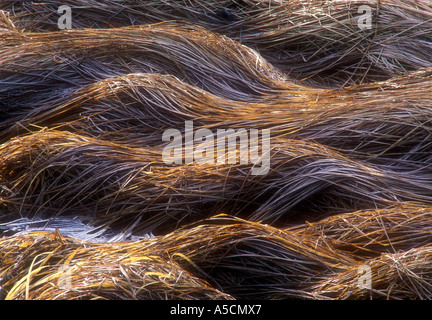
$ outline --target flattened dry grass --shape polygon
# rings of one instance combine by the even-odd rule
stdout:
[[[384,254],[374,259],[368,260],[365,265],[370,268],[371,282],[372,288],[366,290],[359,284],[363,279],[364,275],[360,271],[359,266],[353,266],[351,270],[343,271],[323,281],[312,293],[317,294],[323,299],[327,298],[340,300],[345,299],[353,300],[356,299],[380,299],[403,300],[430,300],[432,291],[431,264],[431,246],[423,246],[391,254]]]
[[[398,203],[383,209],[363,210],[334,215],[315,222],[286,227],[287,231],[297,233],[302,236],[316,237],[322,241],[332,241],[334,247],[354,256],[358,259],[364,259],[375,258],[387,253],[391,254],[400,252],[429,245],[432,239],[432,211],[430,206],[406,203]]]
[[[203,26],[207,29],[225,35],[259,51],[266,60],[294,79],[302,80],[310,84],[320,86],[337,86],[384,80],[418,68],[431,66],[432,16],[430,1],[411,0],[407,1],[388,0],[358,1],[307,1],[299,0],[279,1],[233,0],[211,1],[195,0],[191,1],[173,0],[166,1],[124,0],[85,1],[79,0],[54,1],[30,2],[2,1],[0,8],[14,13],[12,19],[19,29],[41,32],[58,30],[57,22],[60,16],[57,12],[58,7],[65,4],[71,7],[73,15],[73,28],[109,28],[176,20],[180,20]],[[368,5],[372,10],[371,29],[361,29],[358,24],[364,12],[358,9],[363,5]]]
[[[167,129],[174,128],[184,131],[184,121],[193,120],[196,127],[212,129],[215,133],[217,129],[271,129],[272,136],[312,141],[336,148],[349,157],[405,168],[414,168],[430,162],[431,140],[431,99],[429,93],[432,82],[431,68],[388,81],[336,90],[313,90],[299,87],[274,92],[273,96],[256,103],[234,101],[208,93],[168,75],[152,74],[132,74],[106,79],[87,86],[70,95],[53,96],[50,102],[34,100],[30,105],[18,105],[11,110],[3,112],[4,117],[0,124],[4,141],[20,134],[27,133],[44,127],[60,129],[133,146],[161,146],[161,134]]]
[[[106,244],[102,245],[91,244],[65,237],[56,233],[37,232],[29,234],[0,239],[1,256],[0,273],[2,280],[2,285],[6,299],[28,299],[33,300],[70,299],[163,299],[232,299],[231,297],[211,287],[206,283],[188,273],[175,262],[167,259],[163,260],[159,257],[151,254],[150,250],[140,252],[139,247],[134,247],[135,254],[130,248]]]
[[[432,182],[431,159],[431,10],[428,1],[367,1],[373,10],[372,29],[360,30],[357,24],[359,1],[140,1],[115,0],[93,1],[72,0],[35,2],[1,1],[0,12],[0,229],[0,296],[10,299],[396,299],[431,299],[430,263]],[[193,120],[196,128],[219,129],[271,129],[270,171],[262,176],[251,174],[254,164],[197,163],[173,166],[163,163],[161,136],[168,127],[182,130],[186,120]],[[83,239],[70,238],[57,232],[13,233],[27,229],[32,230],[44,223],[68,231],[84,225]],[[74,30],[57,31],[57,7],[61,4],[72,6]],[[372,289],[361,287],[363,266],[370,268]],[[140,238],[129,242],[86,242],[107,234],[114,235],[109,241]]]
[[[299,140],[275,140],[269,154],[270,163],[269,172],[264,175],[251,175],[254,164],[222,164],[212,163],[204,164],[166,165],[162,160],[160,150],[149,148],[136,148],[61,131],[46,130],[12,140],[0,146],[0,180],[2,187],[2,205],[0,209],[3,217],[52,217],[62,215],[79,217],[96,225],[114,227],[120,232],[131,233],[165,232],[186,223],[199,220],[221,212],[233,212],[248,219],[279,225],[307,218],[317,219],[326,214],[386,206],[396,201],[417,201],[429,204],[432,200],[430,196],[430,182],[426,171],[400,172],[391,168],[381,168],[350,159],[325,146]]]
[[[170,74],[188,83],[214,94],[241,101],[254,101],[282,85],[286,87],[291,84],[282,82],[284,77],[271,66],[255,51],[221,35],[213,33],[201,27],[181,22],[166,22],[166,23],[109,29],[75,29],[64,32],[37,33],[17,32],[0,33],[0,98],[7,107],[12,108],[16,99],[30,103],[34,99],[48,99],[52,96],[66,94],[70,90],[107,78],[136,72]]]
[[[202,299],[231,298],[220,291],[227,292],[238,298],[270,298],[274,293],[283,292],[297,298],[302,297],[304,289],[322,278],[323,274],[337,270],[343,270],[343,264],[352,261],[325,247],[319,249],[307,239],[298,237],[268,226],[222,215],[178,230],[161,237],[134,242],[109,244],[105,243],[93,244],[68,238],[55,233],[39,232],[0,239],[0,246],[2,250],[0,273],[8,299],[74,299],[113,298]],[[222,291],[208,287],[207,281]]]
[[[8,299],[171,299],[276,299],[288,298],[303,299],[429,299],[431,291],[430,247],[423,246],[393,253],[383,253],[374,258],[358,261],[333,246],[333,240],[319,241],[313,234],[298,234],[266,225],[224,215],[215,217],[186,226],[166,235],[134,242],[116,243],[90,243],[65,237],[57,233],[39,232],[4,238],[0,240],[1,256],[0,274],[3,280],[3,292]],[[370,268],[372,289],[359,286],[362,275],[360,268],[365,265]]]

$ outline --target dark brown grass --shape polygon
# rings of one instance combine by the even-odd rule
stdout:
[[[385,253],[367,261],[356,261],[333,247],[332,239],[317,242],[317,238],[310,234],[298,234],[264,225],[221,215],[177,230],[164,236],[132,242],[110,244],[102,243],[98,244],[82,242],[53,233],[40,232],[4,238],[0,240],[1,256],[0,273],[2,277],[3,293],[7,299],[86,299],[94,298],[117,299],[153,298],[165,299],[174,297],[178,299],[229,299],[231,295],[238,299],[279,299],[284,298],[317,299],[429,299],[431,294],[430,259],[430,247],[424,246],[395,253]],[[361,268],[364,264],[371,268],[372,289],[360,287]],[[210,288],[208,283],[220,290]]]
[[[172,76],[156,74],[130,74],[100,81],[82,89],[71,95],[53,96],[52,101],[28,106],[17,106],[15,110],[5,113],[0,125],[3,141],[18,135],[46,127],[71,131],[81,134],[135,146],[160,146],[162,134],[167,128],[175,128],[183,131],[185,120],[193,120],[196,128],[206,127],[216,132],[218,128],[271,129],[272,136],[313,141],[338,149],[348,157],[411,171],[420,169],[430,162],[431,142],[431,100],[429,92],[432,84],[431,70],[427,69],[403,77],[368,85],[355,86],[339,90],[311,90],[307,88],[295,90],[283,90],[274,96],[259,103],[250,103],[235,101],[216,96],[180,81]]]
[[[18,28],[30,31],[58,31],[57,21],[61,15],[56,12],[59,6],[65,4],[71,7],[73,15],[73,28],[109,28],[152,23],[171,20],[184,20],[202,26],[212,31],[225,35],[259,51],[267,60],[294,79],[302,80],[308,83],[321,86],[333,86],[382,80],[423,67],[431,67],[431,49],[432,12],[429,1],[412,0],[408,1],[387,0],[383,1],[303,1],[299,0],[281,1],[230,0],[216,1],[195,0],[191,1],[172,0],[166,1],[136,1],[120,0],[86,1],[78,0],[56,1],[51,0],[42,2],[2,1],[0,8],[14,13],[12,19]],[[361,5],[370,5],[373,15],[371,29],[361,30],[358,25],[358,20],[361,15],[358,10]]]
[[[223,216],[219,216],[178,230],[165,236],[128,243],[102,244],[85,243],[55,234],[41,232],[1,239],[0,244],[2,251],[0,270],[4,292],[9,299],[29,299],[148,298],[176,299],[211,298],[229,298],[229,296],[207,286],[201,279],[205,279],[223,292],[229,293],[238,298],[268,298],[281,293],[297,298],[308,297],[305,290],[336,270],[345,270],[353,261],[325,246],[319,248],[307,238],[301,238],[266,225]],[[69,280],[72,288],[64,287]]]
[[[231,297],[211,287],[203,281],[193,276],[180,267],[176,262],[152,254],[151,250],[140,250],[139,246],[99,245],[91,244],[65,237],[55,233],[38,232],[30,234],[0,239],[0,275],[4,298],[9,299],[51,300],[62,299],[124,299],[128,300],[141,299],[154,299],[158,300],[171,299],[232,299]]]
[[[313,237],[304,237],[277,229],[267,225],[221,215],[175,231],[165,236],[157,238],[155,247],[165,251],[189,271],[210,281],[215,286],[237,298],[258,299],[269,299],[282,293],[291,298],[308,298],[308,287],[337,270],[345,270],[346,266],[357,263],[324,243],[317,245]]]
[[[195,221],[222,212],[235,212],[254,221],[282,224],[299,219],[318,218],[325,214],[378,206],[382,207],[394,201],[419,201],[428,204],[432,201],[430,194],[430,176],[418,174],[371,166],[342,156],[333,150],[321,145],[299,140],[273,140],[270,157],[270,171],[263,175],[251,175],[252,164],[194,164],[169,166],[163,163],[160,151],[153,149],[135,148],[77,135],[63,131],[42,131],[12,140],[0,147],[0,181],[2,188],[2,215],[23,216],[47,218],[61,214],[78,217],[99,226],[104,225],[114,227],[125,234],[133,232],[138,234],[152,231],[165,232],[187,222]]]
[[[383,209],[363,210],[335,215],[316,222],[310,222],[293,226],[287,227],[286,231],[298,233],[300,236],[315,237],[326,243],[330,241],[334,247],[352,255],[358,259],[366,259],[379,257],[380,255],[390,253],[399,253],[407,250],[430,245],[432,238],[432,211],[430,206],[425,206],[406,203],[400,203]]]
[[[362,275],[358,266],[354,266],[349,270],[343,271],[325,280],[314,290],[312,295],[318,294],[321,299],[329,298],[341,300],[366,299],[410,300],[430,300],[432,291],[431,263],[432,253],[430,245],[407,250],[392,254],[384,254],[378,258],[367,261],[366,265],[371,268],[371,273],[372,277],[371,282],[372,286],[371,290],[363,289],[359,285]]]
[[[359,31],[356,20],[359,1],[166,1],[94,1],[67,0],[73,11],[74,31],[56,31],[58,1],[30,2],[2,1],[0,15],[0,271],[0,294],[10,299],[344,299],[431,299],[430,263],[432,182],[431,159],[431,10],[428,1],[367,1],[374,13],[372,30]],[[185,120],[193,120],[196,128],[271,129],[270,172],[261,176],[252,175],[253,164],[212,164],[165,165],[162,158],[162,133],[169,128],[183,129]],[[69,232],[78,225],[84,226],[81,241],[54,233],[27,233],[43,224]],[[372,268],[372,290],[359,287],[361,266]],[[138,237],[142,240],[118,243],[93,243],[82,240],[116,241]],[[304,85],[341,87],[337,89],[313,88]],[[349,87],[343,85],[383,80]]]
[[[257,101],[281,86],[297,88],[296,85],[283,82],[283,77],[268,64],[254,51],[226,37],[208,31],[200,27],[180,22],[165,23],[112,29],[81,29],[47,33],[34,33],[8,32],[0,34],[0,101],[9,109],[22,102],[28,104],[55,96],[64,95],[70,90],[107,78],[136,72],[171,74],[188,83],[214,94],[235,100]]]

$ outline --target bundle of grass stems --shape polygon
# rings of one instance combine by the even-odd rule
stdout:
[[[271,129],[272,137],[311,141],[335,148],[343,154],[355,159],[411,170],[419,169],[430,161],[431,143],[431,98],[428,91],[432,83],[432,68],[387,81],[335,90],[288,90],[269,100],[251,103],[231,100],[208,93],[181,81],[173,76],[149,73],[139,73],[110,78],[94,83],[68,95],[54,96],[50,102],[42,101],[40,106],[36,104],[20,106],[5,114],[0,124],[3,142],[18,135],[39,130],[43,127],[61,129],[96,138],[122,143],[136,147],[161,145],[161,136],[166,129],[177,128],[184,132],[184,121],[193,121],[196,127],[207,128],[215,132],[219,129]]]
[[[294,233],[303,237],[314,237],[325,243],[331,242],[334,248],[345,252],[358,260],[376,258],[385,253],[392,254],[429,245],[432,239],[431,220],[431,207],[412,203],[398,203],[382,209],[362,210],[353,212],[338,214],[313,222],[291,226],[284,228],[287,232]]]
[[[3,186],[1,196],[3,218],[20,216],[39,217],[43,218],[62,215],[78,216],[85,220],[91,220],[94,225],[118,229],[126,234],[164,233],[185,223],[198,220],[222,212],[234,212],[253,221],[280,224],[310,215],[316,218],[329,213],[366,208],[382,207],[393,201],[418,201],[430,204],[432,200],[430,193],[431,185],[430,172],[427,168],[406,172],[391,167],[375,166],[348,158],[325,146],[300,140],[274,140],[269,156],[270,170],[266,175],[251,175],[254,163],[242,164],[197,163],[171,166],[164,163],[160,152],[155,148],[136,148],[61,131],[46,130],[14,139],[0,146],[0,181]]]
[[[3,288],[7,293],[6,299],[163,299],[233,299],[229,296],[211,287],[205,282],[188,273],[174,261],[152,254],[150,250],[142,250],[138,247],[94,245],[88,244],[53,233],[37,232],[31,234],[0,239],[0,245],[2,254],[0,267],[1,271]]]
[[[140,272],[153,259],[161,262],[162,267],[156,263],[150,273],[157,273],[158,269],[162,269],[160,277],[165,276],[162,262],[168,261],[179,265],[191,275],[200,278],[237,298],[269,298],[273,295],[281,293],[292,297],[307,295],[304,291],[313,284],[322,279],[324,274],[331,274],[336,270],[342,271],[355,262],[325,247],[319,248],[311,241],[268,226],[222,215],[177,230],[164,236],[127,243],[99,244],[84,243],[53,233],[35,233],[1,239],[0,248],[5,248],[0,269],[8,294],[7,298],[43,298],[52,295],[62,295],[69,297],[89,296],[106,298],[113,294],[109,282],[126,282],[131,277],[131,284],[119,290],[118,294],[131,295],[130,291],[137,290],[133,275],[131,263]],[[64,269],[59,270],[61,265],[69,265],[71,289],[59,292],[58,281],[64,274]],[[86,266],[96,264],[99,259],[108,260],[103,272],[95,273]],[[99,287],[92,285],[94,276],[105,277]],[[196,294],[203,294],[204,288],[197,287]],[[225,297],[216,291],[207,293]],[[123,275],[116,272],[120,266],[123,270]],[[6,261],[19,261],[19,264],[10,264]],[[87,281],[91,284],[87,286],[81,285]]]
[[[6,0],[0,3],[0,38],[0,298],[23,299],[432,299],[432,280],[430,268],[432,201],[431,136],[431,8],[426,1],[227,1],[130,1],[124,0],[19,2]],[[197,129],[209,129],[212,135],[194,142],[193,152],[218,145],[218,129],[246,130],[270,129],[272,142],[267,151],[261,136],[260,159],[242,144],[236,151],[236,163],[229,163],[225,144],[225,163],[215,154],[203,162],[167,164],[161,155],[170,142],[161,139],[165,130],[175,128],[185,137],[185,121],[192,121]],[[59,5],[70,5],[73,15],[73,30],[57,31]],[[372,7],[372,28],[363,30],[358,25],[360,5]],[[371,289],[361,285],[363,266],[370,269]],[[254,168],[268,164],[266,174],[254,175]]]
[[[57,31],[60,14],[57,11],[60,5],[69,5],[73,15],[73,28],[106,28],[153,23],[172,20],[184,20],[202,26],[212,31],[225,35],[259,51],[269,62],[291,77],[317,86],[334,86],[383,80],[420,67],[430,67],[432,61],[430,51],[432,25],[431,21],[432,13],[429,0],[400,1],[396,0],[341,1],[295,0],[286,1],[238,0],[209,1],[197,0],[189,1],[171,0],[167,1],[123,0],[84,1],[80,0],[19,2],[6,0],[1,3],[0,8],[13,13],[11,18],[17,28],[36,32]],[[362,27],[365,12],[361,7],[367,5],[371,13],[370,26]]]
[[[271,93],[281,87],[298,87],[293,84],[283,82],[284,77],[270,65],[256,52],[226,37],[210,32],[203,28],[181,22],[169,22],[153,25],[145,25],[112,29],[76,29],[65,32],[37,33],[7,32],[0,34],[0,77],[1,81],[0,99],[9,109],[15,106],[14,102],[32,101],[36,98],[41,99],[51,95],[55,89],[60,96],[66,91],[110,77],[137,72],[171,74],[188,83],[215,94],[219,94],[229,99],[252,101],[261,99],[267,92]]]
[[[358,299],[374,297],[379,299],[392,298],[429,298],[431,292],[430,247],[426,246],[390,253],[376,251],[377,257],[363,261],[354,260],[342,250],[335,249],[331,240],[317,242],[317,238],[311,234],[303,235],[232,217],[221,215],[185,227],[163,236],[132,242],[108,244],[104,243],[89,243],[72,239],[56,233],[39,232],[3,238],[0,242],[3,254],[0,269],[4,284],[3,289],[7,299],[99,298],[158,298],[157,294],[185,298],[182,294],[188,293],[189,298],[200,297],[228,299],[233,297],[239,299],[273,299],[277,298],[326,299],[343,298]],[[373,288],[367,289],[357,286],[360,277],[359,268],[365,263],[371,268]],[[180,274],[180,279],[173,284],[172,280]],[[383,217],[387,218],[389,211],[383,211]],[[167,275],[166,267],[172,268]],[[210,289],[210,285],[221,290]],[[98,270],[102,264],[104,270]]]

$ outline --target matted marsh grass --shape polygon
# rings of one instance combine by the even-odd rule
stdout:
[[[59,15],[56,10],[61,5],[70,5],[73,15],[73,28],[108,28],[175,20],[187,21],[204,27],[212,31],[225,35],[259,51],[266,60],[294,79],[302,80],[310,84],[321,86],[336,86],[387,79],[418,68],[431,66],[432,24],[432,15],[431,2],[426,0],[420,1],[377,0],[351,1],[346,0],[330,1],[279,0],[275,1],[249,0],[204,0],[183,1],[179,0],[160,1],[156,0],[112,0],[94,1],[72,0],[60,1],[54,0],[34,1],[30,3],[4,0],[0,8],[15,13],[11,18],[18,29],[41,32],[58,30]],[[371,25],[369,29],[361,29],[358,23],[364,13],[358,11],[363,4],[371,8]]]
[[[0,33],[0,75],[1,83],[0,98],[5,106],[11,108],[18,102],[31,104],[34,99],[48,99],[55,91],[57,96],[64,94],[69,90],[107,78],[132,73],[143,72],[171,74],[188,83],[212,93],[236,100],[255,101],[272,92],[281,86],[288,88],[298,86],[283,81],[284,77],[271,66],[255,51],[221,35],[213,33],[201,27],[181,22],[167,22],[165,23],[108,29],[75,29],[62,32],[32,33],[13,31]]]
[[[189,298],[207,294],[207,298],[230,298],[215,290],[211,290],[200,282],[190,288],[190,294],[182,281],[172,284],[169,280],[175,278],[178,264],[185,269],[184,278],[195,276],[204,279],[224,292],[230,292],[235,298],[269,298],[274,294],[282,292],[293,297],[302,297],[306,288],[322,279],[324,274],[331,274],[336,270],[345,270],[345,266],[355,262],[326,247],[319,248],[312,242],[269,226],[222,215],[177,230],[164,236],[132,242],[108,244],[92,244],[68,238],[55,233],[44,233],[40,232],[0,239],[0,246],[3,252],[0,270],[6,288],[14,287],[8,290],[9,298],[54,298],[58,297],[69,298],[101,297],[112,298],[117,296],[129,298],[138,292],[151,297],[151,283],[158,289],[158,294],[163,295],[164,289],[168,298],[174,293],[180,295],[182,290],[189,294]],[[63,281],[64,269],[58,269],[63,265],[69,266],[71,287],[59,291],[59,279]],[[173,266],[173,274],[168,278],[166,269],[168,263]],[[168,283],[164,285],[165,276]],[[150,283],[148,290],[145,284]]]
[[[431,207],[412,203],[398,203],[383,209],[363,210],[334,215],[315,222],[310,222],[285,228],[288,232],[292,232],[302,236],[314,237],[325,243],[331,241],[334,248],[341,250],[357,259],[366,259],[375,258],[387,253],[392,254],[412,249],[430,245],[432,238],[432,211]]]
[[[43,218],[61,215],[78,216],[99,226],[115,227],[126,234],[132,233],[165,232],[185,223],[198,220],[227,210],[256,221],[279,224],[298,219],[311,218],[343,211],[386,206],[394,201],[420,201],[430,205],[432,198],[430,194],[431,184],[427,169],[410,172],[401,171],[397,168],[376,166],[350,159],[323,145],[299,140],[273,140],[270,152],[271,169],[266,175],[251,176],[252,164],[191,164],[170,166],[163,163],[160,148],[136,148],[62,131],[46,130],[11,140],[0,146],[0,182],[3,186],[1,196],[3,217],[39,216]]]
[[[392,254],[383,254],[377,258],[368,260],[367,264],[371,269],[372,279],[371,277],[372,290],[364,290],[359,284],[361,275],[358,271],[358,266],[354,266],[351,270],[343,271],[325,280],[313,291],[312,295],[318,294],[323,300],[325,297],[333,299],[367,299],[418,300],[430,299],[432,291],[431,253],[432,248],[429,246],[423,246]]]
[[[1,256],[0,261],[0,273],[2,281],[2,288],[7,295],[3,298],[10,299],[28,299],[35,300],[58,299],[191,299],[233,299],[229,296],[211,287],[203,281],[191,275],[172,260],[162,258],[152,254],[150,250],[140,250],[139,246],[134,248],[116,245],[101,245],[91,244],[65,237],[56,233],[37,232],[29,234],[0,239]]]
[[[138,147],[160,145],[162,133],[169,128],[184,128],[184,121],[193,120],[197,126],[213,130],[230,128],[237,129],[270,128],[272,136],[312,141],[336,148],[347,156],[388,165],[394,163],[407,169],[426,164],[431,160],[428,154],[431,150],[431,98],[429,93],[432,82],[432,69],[427,69],[387,81],[335,90],[315,90],[299,87],[275,92],[273,96],[260,102],[239,102],[213,95],[181,81],[173,76],[148,73],[131,74],[102,80],[83,88],[72,94],[55,97],[49,102],[45,101],[39,105],[35,102],[28,106],[18,106],[12,111],[6,112],[0,127],[4,141],[17,135],[37,130],[42,127],[61,129]]]
[[[1,1],[0,10],[0,298],[14,299],[432,299],[430,263],[432,179],[431,158],[431,7],[428,1],[199,1],[73,0],[60,2],[72,6],[74,30],[57,31],[58,1],[31,2]],[[251,175],[253,163],[166,165],[162,158],[162,133],[169,128],[183,129],[185,121],[193,121],[197,128],[218,129],[271,129],[270,170],[262,176]],[[357,8],[364,3],[372,7],[372,29],[359,30]],[[370,288],[361,286],[364,266],[370,268]],[[41,232],[59,227],[56,232]]]
[[[383,253],[365,261],[359,261],[334,248],[332,240],[317,242],[317,238],[310,234],[299,234],[265,225],[223,215],[219,215],[210,219],[194,223],[162,236],[133,242],[115,243],[91,243],[66,237],[56,233],[38,232],[0,239],[1,256],[0,273],[7,299],[55,299],[102,298],[107,299],[166,298],[175,297],[181,299],[209,298],[214,299],[279,299],[283,298],[318,299],[426,299],[430,298],[432,280],[429,269],[431,252],[430,246],[423,246],[393,253]],[[358,285],[360,276],[359,267],[366,263],[372,270],[372,289],[366,290]]]

